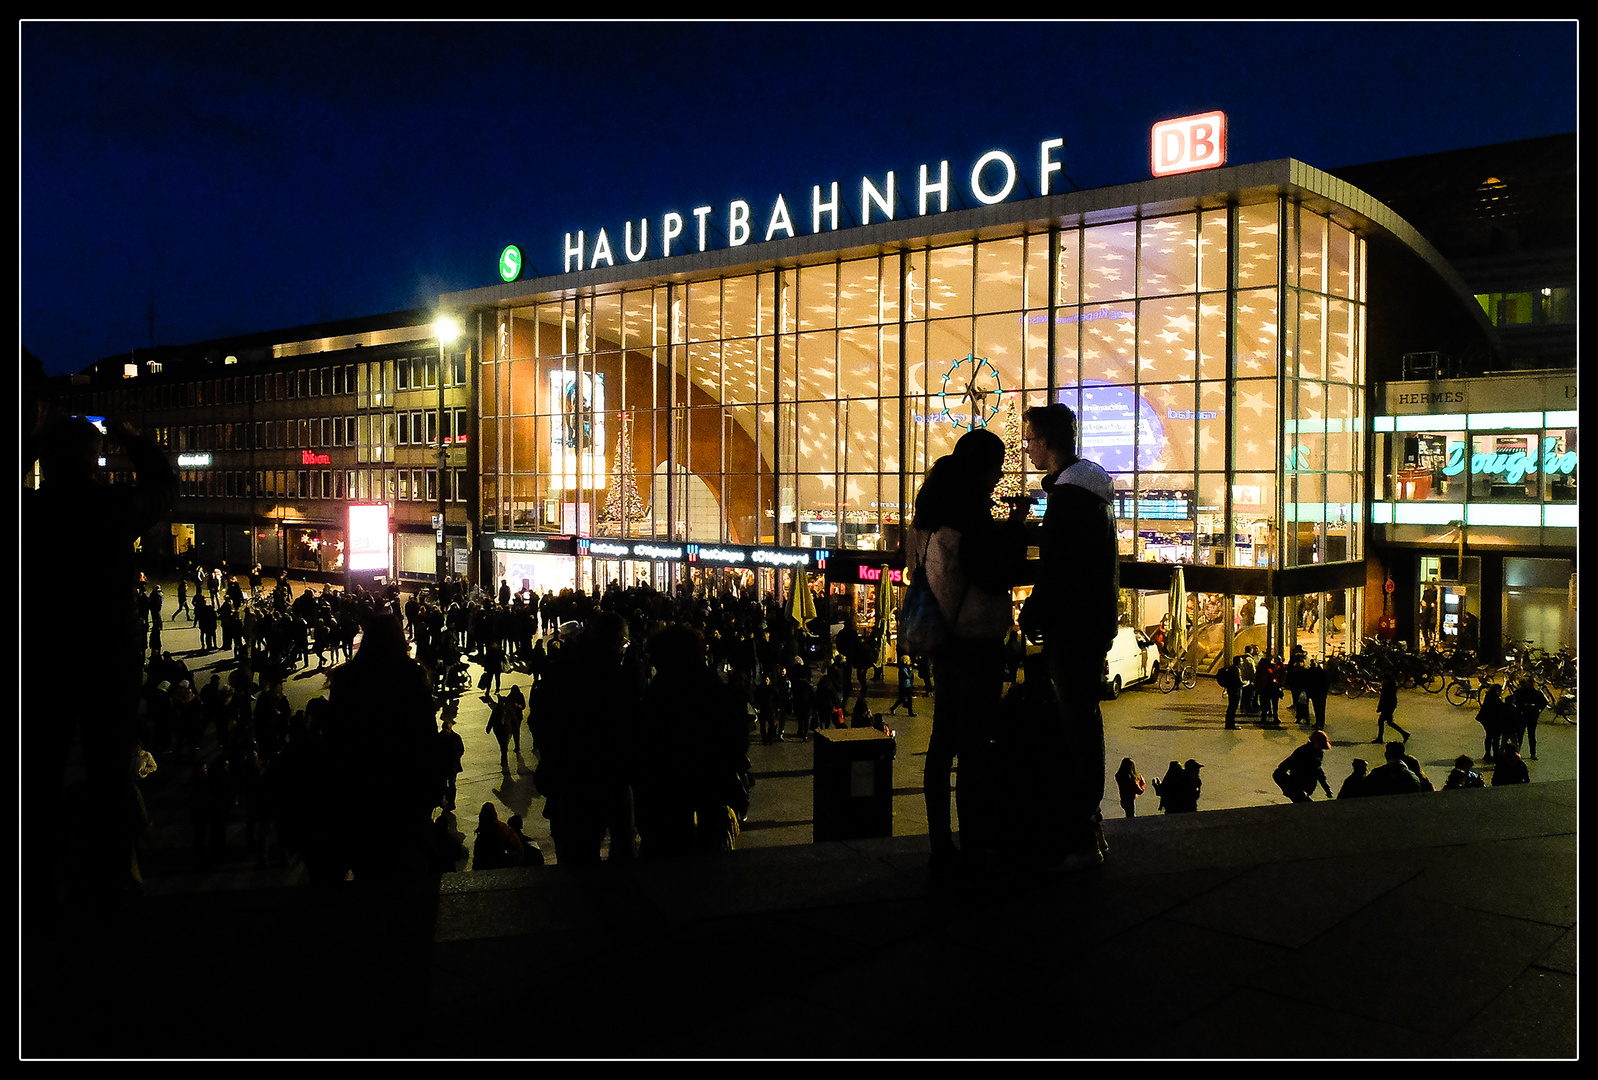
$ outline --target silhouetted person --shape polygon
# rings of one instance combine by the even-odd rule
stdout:
[[[1222,670],[1217,677],[1217,683],[1225,691],[1227,702],[1225,721],[1225,728],[1229,730],[1237,729],[1236,719],[1245,682],[1242,669],[1243,657],[1235,654],[1230,665]]]
[[[1420,777],[1415,769],[1405,760],[1404,743],[1400,741],[1391,741],[1384,747],[1385,763],[1372,771],[1365,785],[1365,793],[1371,795],[1385,795],[1415,793],[1424,790]]]
[[[1500,749],[1492,779],[1492,786],[1496,786],[1521,783],[1529,783],[1529,770],[1519,753],[1517,745],[1507,741]]]
[[[1135,817],[1135,801],[1145,790],[1146,784],[1131,758],[1124,758],[1115,776],[1117,784],[1120,804],[1127,818]]]
[[[598,862],[606,833],[610,834],[609,860],[629,860],[634,854],[633,798],[627,775],[628,753],[634,742],[641,691],[641,673],[626,651],[626,621],[612,612],[594,614],[581,633],[552,660],[538,737],[541,759],[534,781],[544,798],[558,865],[570,866]]]
[[[1059,868],[1067,870],[1102,864],[1107,847],[1099,819],[1106,778],[1104,730],[1100,705],[1103,665],[1119,631],[1119,568],[1113,482],[1097,463],[1078,457],[1076,413],[1059,403],[1028,409],[1025,415],[1025,444],[1032,466],[1044,474],[1042,485],[1048,496],[1042,531],[1037,582],[1021,614],[1020,625],[1029,640],[1041,642],[1056,693],[1065,740],[1060,796],[1066,820],[1061,828]],[[1024,512],[1018,504],[1012,504],[1012,512]]]
[[[1196,812],[1201,788],[1200,770],[1203,766],[1192,758],[1185,762],[1180,771],[1168,772],[1159,787],[1163,809],[1167,814],[1176,813]]]
[[[386,812],[382,827],[375,827],[362,816],[352,815],[345,821],[341,852],[358,879],[421,876],[429,872],[431,809],[438,805],[437,742],[433,699],[425,670],[410,655],[399,620],[385,615],[369,616],[361,645],[353,658],[330,674],[328,733],[330,772],[327,784],[343,786],[369,778],[383,790]],[[324,787],[324,798],[333,795]]]
[[[1327,700],[1330,684],[1328,671],[1316,660],[1311,660],[1300,675],[1300,684],[1308,700],[1309,706],[1313,712],[1315,729],[1324,731],[1326,720]]]
[[[502,773],[508,776],[510,772],[508,756],[514,728],[516,739],[519,745],[519,731],[521,724],[521,703],[520,696],[513,687],[513,693],[495,700],[491,708],[485,733],[493,733],[500,749]]]
[[[1172,798],[1178,797],[1180,793],[1182,766],[1178,761],[1172,760],[1167,771],[1163,776],[1152,780],[1155,793],[1160,802],[1160,810],[1167,813],[1171,812],[1168,805],[1167,792],[1170,792]]]
[[[1474,769],[1474,761],[1467,755],[1460,755],[1455,761],[1454,766],[1444,784],[1444,790],[1452,790],[1470,788],[1478,788],[1486,786],[1484,780]]]
[[[1311,795],[1317,786],[1321,787],[1329,799],[1333,795],[1324,773],[1322,765],[1325,750],[1330,747],[1329,738],[1323,730],[1315,730],[1307,742],[1294,750],[1292,754],[1279,765],[1273,776],[1281,791],[1294,802],[1312,802]]]
[[[445,704],[437,743],[439,767],[443,782],[443,791],[440,801],[441,807],[447,812],[455,810],[457,777],[463,770],[464,743],[459,733],[455,730],[456,708],[455,702],[453,698]]]
[[[1389,725],[1407,741],[1410,736],[1394,719],[1398,699],[1396,680],[1391,674],[1383,678],[1378,701],[1378,734],[1373,743],[1383,743],[1385,728]]]
[[[21,643],[23,705],[20,729],[22,898],[24,917],[54,909],[65,876],[74,880],[73,900],[96,904],[115,901],[139,884],[132,815],[122,809],[134,806],[127,767],[137,737],[136,718],[144,645],[140,628],[134,541],[168,513],[178,494],[177,478],[157,446],[118,419],[108,425],[134,467],[136,485],[105,483],[97,465],[103,448],[100,430],[84,419],[59,417],[25,433],[24,469],[36,454],[41,473],[39,488],[20,492],[22,607],[30,623]],[[62,798],[68,755],[75,740],[81,747],[83,793],[77,804],[114,812],[79,833],[73,845],[59,845],[55,838],[65,811]],[[94,598],[94,617],[84,618],[76,605],[61,602],[60,589],[68,583],[76,595]],[[85,658],[93,663],[94,691],[91,703],[64,689],[82,683]]]
[[[740,816],[748,810],[748,793],[738,778],[748,772],[748,730],[742,706],[707,666],[702,639],[693,629],[678,625],[659,630],[650,641],[649,654],[655,673],[643,696],[642,719],[629,767],[634,794],[640,857],[729,850],[734,845],[729,810]]]
[[[1351,773],[1343,782],[1337,794],[1339,800],[1349,798],[1359,797],[1367,794],[1366,785],[1368,778],[1368,764],[1366,760],[1355,758],[1351,764]]]
[[[541,846],[525,834],[523,818],[519,815],[510,815],[505,824],[516,837],[521,847],[522,865],[531,866],[541,866],[545,863]]]
[[[523,864],[523,849],[519,838],[509,825],[499,819],[493,802],[484,802],[480,810],[479,821],[475,834],[471,870],[485,870],[519,866]]]
[[[925,759],[924,788],[934,869],[950,865],[956,856],[951,829],[951,774],[958,759],[959,783],[952,789],[961,827],[960,872],[970,878],[983,871],[987,848],[998,846],[997,768],[992,751],[993,727],[1005,687],[1005,636],[1012,622],[1009,594],[1022,545],[1018,523],[999,525],[992,516],[992,493],[1003,473],[1005,445],[996,434],[981,428],[963,434],[950,454],[936,459],[915,498],[913,525],[906,544],[906,573],[923,572],[940,612],[945,634],[932,653],[938,683],[933,698],[933,724]],[[870,723],[869,710],[857,708],[854,726]]]
[[[1537,757],[1536,732],[1541,713],[1546,709],[1549,703],[1547,698],[1531,679],[1523,678],[1506,701],[1509,712],[1514,741],[1518,744],[1524,743],[1529,751],[1529,758],[1534,761]]]
[[[1504,740],[1505,730],[1508,725],[1507,708],[1502,699],[1502,688],[1495,683],[1487,686],[1482,695],[1481,704],[1476,715],[1476,721],[1482,725],[1484,733],[1484,761],[1491,762],[1495,760]]]

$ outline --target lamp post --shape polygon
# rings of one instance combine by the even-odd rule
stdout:
[[[1466,612],[1466,575],[1465,568],[1466,524],[1463,518],[1449,522],[1457,534],[1458,548],[1455,583],[1455,589],[1460,598],[1459,603],[1459,619],[1455,629],[1455,644],[1460,643]],[[1434,628],[1440,641],[1444,605],[1439,601],[1436,614],[1438,626]]]
[[[446,553],[444,541],[445,516],[446,512],[448,449],[444,439],[445,401],[445,375],[448,359],[445,350],[459,338],[461,330],[459,322],[451,316],[442,314],[435,319],[434,328],[439,347],[439,367],[437,379],[438,399],[437,420],[435,424],[435,433],[438,439],[436,484],[438,501],[435,523],[435,584],[441,593],[446,571]]]

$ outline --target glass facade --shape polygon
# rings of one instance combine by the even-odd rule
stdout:
[[[487,314],[480,386],[482,529],[836,548],[895,548],[901,516],[927,467],[972,425],[993,427],[1012,448],[1009,491],[1035,486],[1019,451],[1022,412],[1031,405],[1060,400],[1079,412],[1083,455],[1102,463],[1116,483],[1123,556],[1140,560],[1279,567],[1361,558],[1364,241],[1352,231],[1296,202],[1277,197],[1266,202],[1036,231],[943,245],[927,241],[866,255],[843,253],[808,265],[760,267],[695,279],[641,280],[498,307]]]

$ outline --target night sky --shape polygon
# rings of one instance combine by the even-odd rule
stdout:
[[[1327,168],[1576,130],[1576,23],[1501,23],[525,23],[24,23],[19,26],[21,342],[56,375],[151,342],[169,345],[434,304],[438,293],[496,284],[500,248],[521,244],[532,276],[559,272],[565,231],[608,229],[618,258],[624,222],[679,211],[712,204],[719,229],[731,199],[747,199],[761,228],[778,193],[787,196],[800,235],[808,234],[810,186],[840,181],[848,205],[862,178],[897,171],[902,189],[921,165],[947,158],[957,179],[989,148],[1010,151],[1033,187],[1039,142],[1063,136],[1064,173],[1081,189],[1148,179],[1148,127],[1159,120],[1220,108],[1229,115],[1229,164],[1293,157]]]

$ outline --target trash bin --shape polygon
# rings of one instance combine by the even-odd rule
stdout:
[[[892,836],[892,763],[896,750],[895,738],[874,728],[825,729],[814,732],[813,799],[814,842]]]

